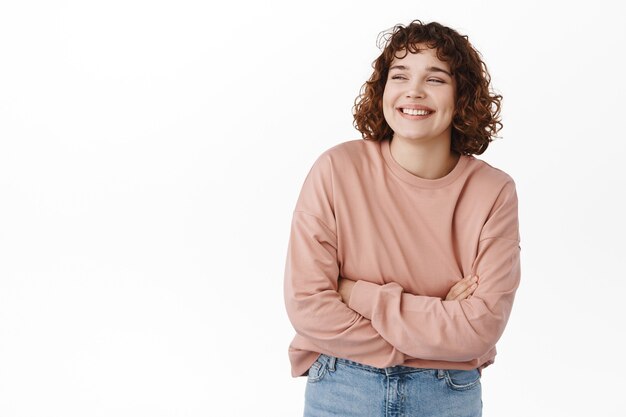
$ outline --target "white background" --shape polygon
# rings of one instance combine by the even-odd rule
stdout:
[[[304,177],[319,154],[337,143],[361,137],[352,126],[351,107],[379,52],[375,44],[378,32],[415,19],[440,22],[468,35],[487,63],[495,90],[504,95],[502,136],[480,158],[509,173],[516,181],[520,203],[522,281],[506,332],[498,344],[497,362],[482,373],[484,416],[624,416],[624,300],[625,216],[624,51],[626,10],[623,2],[370,1],[318,2],[244,1],[212,5],[205,1],[116,1],[1,1],[0,6],[0,416],[301,416],[306,379],[292,379],[286,350],[294,334],[283,307],[282,285],[291,214]]]

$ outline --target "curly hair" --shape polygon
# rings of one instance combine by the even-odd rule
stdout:
[[[437,56],[440,60],[448,63],[456,82],[455,110],[452,122],[451,149],[465,155],[482,154],[502,127],[500,112],[502,96],[494,93],[490,89],[491,78],[479,52],[474,49],[466,36],[436,22],[424,24],[419,20],[414,20],[407,26],[399,24],[379,35],[377,44],[383,52],[372,64],[374,71],[370,78],[362,87],[353,107],[354,127],[361,132],[363,139],[376,141],[390,139],[394,133],[384,118],[382,104],[382,100],[390,66],[397,52],[418,53],[418,44],[424,44],[431,48],[435,48]]]

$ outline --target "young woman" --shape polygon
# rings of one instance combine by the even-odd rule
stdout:
[[[387,35],[382,53],[373,64],[374,72],[362,89],[354,107],[355,125],[364,138],[348,141],[326,150],[314,163],[305,180],[294,211],[285,272],[284,293],[287,313],[297,333],[289,348],[293,376],[307,376],[304,416],[480,416],[482,412],[481,381],[482,369],[495,362],[496,344],[506,327],[520,279],[520,256],[517,197],[514,181],[508,174],[473,156],[483,153],[501,127],[499,116],[501,96],[490,92],[487,68],[466,37],[440,24],[414,21],[407,26],[397,25]]]

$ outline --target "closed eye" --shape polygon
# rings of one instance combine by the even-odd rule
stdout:
[[[393,80],[406,80],[407,78],[403,76],[399,75],[395,75],[390,78]],[[429,79],[428,81],[437,83],[442,84],[446,83],[445,82],[445,81],[438,79]]]

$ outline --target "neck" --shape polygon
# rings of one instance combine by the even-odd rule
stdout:
[[[450,149],[450,140],[444,141],[434,141],[430,143],[415,143],[394,137],[390,144],[390,150],[394,160],[405,169],[418,177],[426,179],[437,179],[443,177],[452,171],[460,158],[460,154]]]

